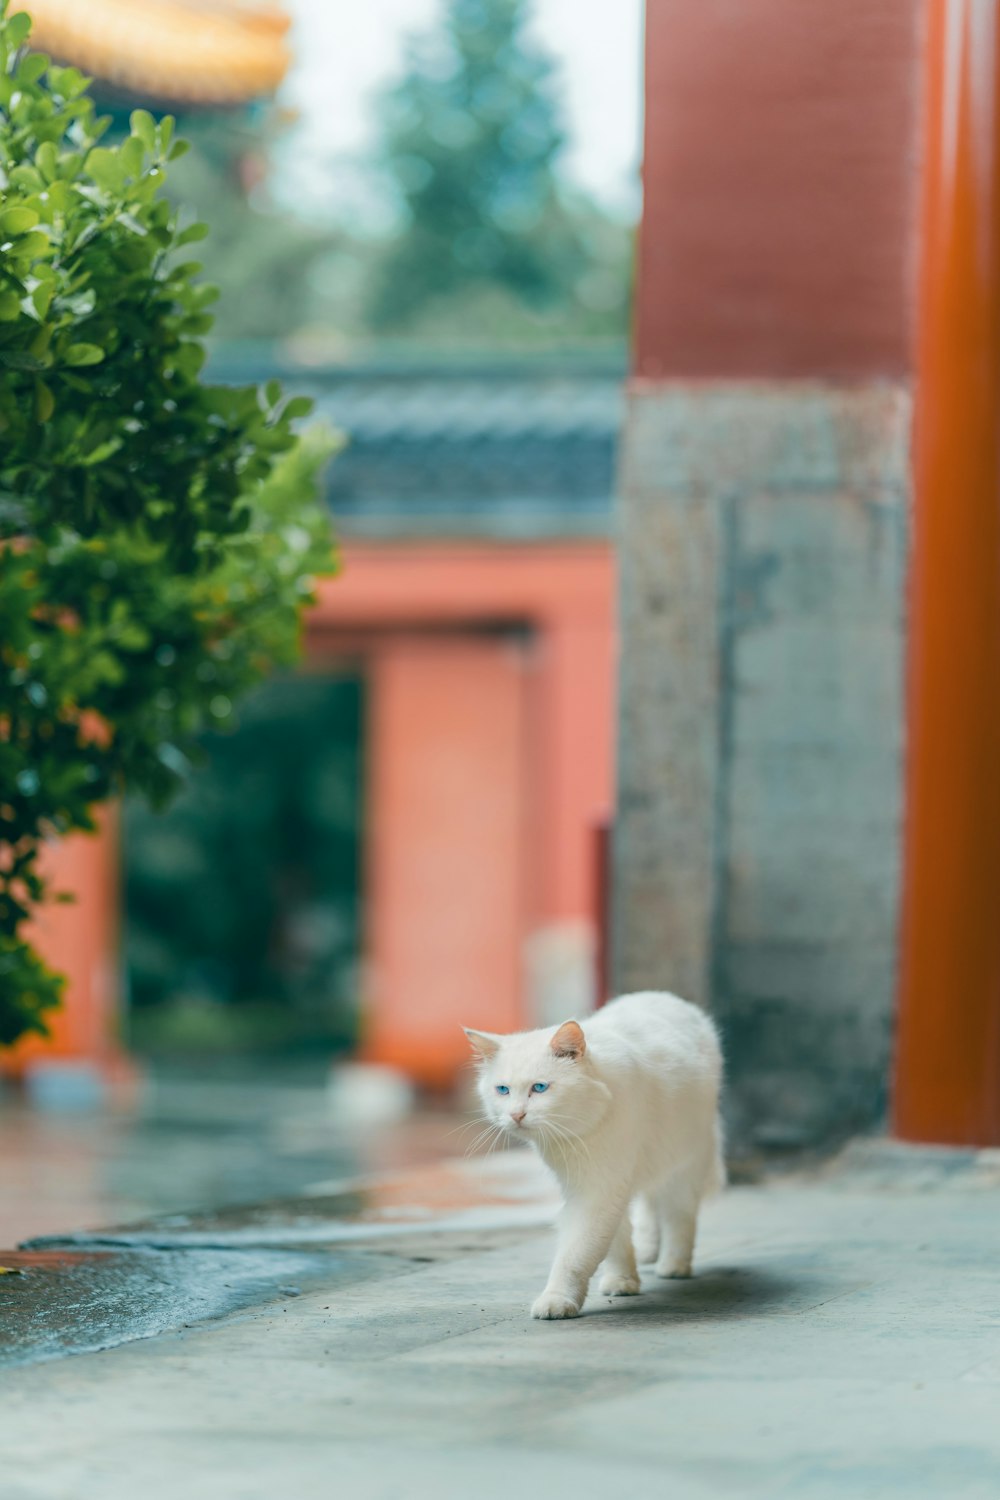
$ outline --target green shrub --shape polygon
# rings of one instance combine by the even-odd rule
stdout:
[[[322,432],[297,440],[292,423],[310,409],[302,397],[287,401],[274,381],[263,390],[210,386],[199,379],[215,290],[196,281],[198,266],[177,253],[206,232],[201,224],[183,228],[161,190],[168,164],[184,147],[172,138],[173,121],[136,110],[124,143],[107,148],[83,76],[24,49],[31,23],[0,0],[0,945],[0,1044],[40,1030],[62,987],[25,941],[24,925],[47,894],[36,863],[45,838],[92,827],[94,806],[131,788],[162,805],[183,781],[199,730],[228,720],[235,699],[270,669],[293,659],[314,574],[332,571],[331,545],[316,481],[334,442]]]

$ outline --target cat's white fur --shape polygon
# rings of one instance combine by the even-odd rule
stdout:
[[[559,1180],[564,1196],[556,1254],[546,1287],[530,1309],[534,1318],[551,1319],[577,1316],[599,1263],[605,1263],[599,1291],[612,1296],[630,1296],[641,1290],[636,1261],[653,1262],[659,1277],[690,1276],[698,1213],[702,1198],[725,1183],[718,1109],[723,1063],[715,1026],[702,1010],[666,992],[645,992],[619,997],[581,1024],[571,1020],[558,1028],[503,1035],[466,1030],[478,1062],[478,1088],[487,1117],[504,1136],[528,1139]],[[548,1084],[544,1092],[533,1091],[535,1083]]]

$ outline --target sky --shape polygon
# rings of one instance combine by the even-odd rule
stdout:
[[[383,201],[373,190],[363,162],[375,143],[373,94],[401,70],[405,35],[431,26],[441,14],[446,0],[285,0],[293,19],[292,44],[295,60],[281,92],[281,102],[298,113],[298,123],[279,154],[278,195],[302,209],[311,203],[315,215],[351,219],[377,229]],[[570,141],[562,165],[568,178],[613,211],[634,215],[638,206],[642,0],[535,0],[533,28],[562,69],[564,119]]]

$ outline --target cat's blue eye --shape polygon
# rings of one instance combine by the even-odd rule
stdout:
[[[500,1084],[502,1085],[496,1085],[496,1092],[500,1095],[508,1095],[510,1091],[509,1086]]]
[[[531,1092],[536,1093],[543,1093],[549,1088],[549,1084],[545,1082],[537,1082],[533,1084]]]

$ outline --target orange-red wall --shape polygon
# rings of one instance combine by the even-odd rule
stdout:
[[[471,634],[403,635],[379,647],[369,664],[366,922],[365,1056],[402,1067],[429,1084],[448,1084],[467,1055],[462,1024],[511,1031],[521,1024],[521,948],[526,912],[528,873],[524,833],[526,673],[525,649],[516,639]]]
[[[54,893],[69,892],[77,898],[72,904],[48,903],[39,912],[32,937],[52,968],[68,977],[65,1004],[50,1017],[51,1038],[29,1038],[1,1057],[3,1070],[17,1074],[47,1059],[87,1063],[104,1073],[116,1066],[119,1056],[120,961],[118,951],[120,929],[117,836],[117,818],[105,812],[98,835],[77,835],[46,848],[41,867]]]
[[[635,370],[643,376],[769,377],[894,375],[911,368],[919,110],[924,0],[647,0],[645,186],[636,317]]]

